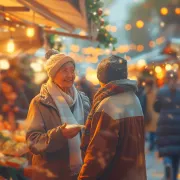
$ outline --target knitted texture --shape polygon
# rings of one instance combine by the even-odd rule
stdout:
[[[99,64],[97,70],[97,77],[100,82],[105,83],[105,84],[110,82],[111,81],[123,79],[127,79],[128,74],[127,69],[127,61],[124,59],[120,57],[113,55],[108,58],[102,60]]]
[[[49,56],[49,58],[46,62],[44,66],[49,78],[52,78],[53,79],[60,68],[65,64],[69,62],[72,62],[75,66],[75,61],[69,56],[67,56],[63,54],[57,54],[55,51],[54,54],[50,51],[49,53],[49,51],[47,52],[45,57],[48,58]]]

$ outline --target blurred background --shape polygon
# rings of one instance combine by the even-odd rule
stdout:
[[[159,157],[156,149],[155,136],[157,125],[158,115],[153,109],[153,96],[159,88],[163,87],[166,82],[166,75],[168,71],[174,71],[177,75],[177,87],[179,87],[180,63],[180,0],[70,0],[36,0],[32,1],[20,0],[0,0],[0,175],[4,168],[14,168],[21,167],[21,171],[17,171],[6,175],[11,177],[15,174],[20,178],[23,170],[27,177],[30,176],[27,162],[27,148],[25,142],[24,121],[26,117],[30,101],[34,96],[38,94],[40,86],[47,80],[47,75],[44,69],[45,58],[44,56],[47,50],[53,48],[74,58],[77,64],[76,86],[83,91],[92,99],[99,86],[96,74],[97,65],[100,60],[112,54],[123,57],[128,61],[129,79],[138,80],[139,90],[137,94],[140,99],[146,95],[148,107],[151,106],[150,111],[155,114],[151,120],[151,127],[146,126],[147,139],[146,140],[146,155],[148,180],[160,180],[164,178],[165,174],[163,161]],[[152,103],[147,97],[150,96]],[[141,101],[143,109],[145,106]],[[148,92],[154,92],[149,95]]]

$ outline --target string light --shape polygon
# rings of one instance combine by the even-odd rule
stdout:
[[[149,45],[151,48],[155,47],[155,42],[154,41],[150,41],[149,44]]]
[[[137,62],[137,66],[140,68],[145,67],[147,63],[146,64],[146,60],[142,59],[141,59]]]
[[[153,71],[150,71],[149,74],[152,75],[153,73]]]
[[[7,52],[9,53],[13,53],[15,49],[15,47],[13,39],[12,38],[8,41],[7,48]]]
[[[170,64],[166,64],[165,68],[168,72],[169,71],[173,68],[172,67]]]
[[[155,69],[156,74],[157,73],[161,73],[162,72],[162,68],[160,66],[156,66]]]
[[[173,64],[173,68],[174,70],[178,70],[179,66],[178,64]]]
[[[0,70],[6,70],[10,68],[10,64],[9,64],[8,60],[4,59],[1,59],[0,62]]]
[[[131,24],[126,24],[125,27],[126,30],[128,31],[132,29],[132,28]]]
[[[8,17],[6,17],[4,18],[8,21],[12,20]]]
[[[144,46],[142,45],[138,45],[137,47],[137,51],[140,52],[144,50]]]
[[[28,29],[27,27],[26,34],[29,38],[31,38],[35,35],[35,31],[33,27],[29,27]]]
[[[175,8],[175,13],[178,15],[180,15],[180,8]]]
[[[157,79],[162,79],[164,77],[163,73],[159,73],[156,75]]]
[[[168,9],[166,7],[162,7],[160,11],[163,16],[164,14],[164,16],[168,14]]]
[[[136,26],[139,28],[143,28],[144,26],[144,22],[142,20],[138,20],[136,23]]]

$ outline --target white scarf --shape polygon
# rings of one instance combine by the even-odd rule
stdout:
[[[74,84],[71,89],[72,90],[74,95],[74,99],[72,99],[72,97],[62,91],[56,84],[51,81],[53,80],[49,80],[47,83],[47,89],[54,101],[59,112],[59,113],[62,123],[73,124],[79,124],[84,125],[84,112],[83,103],[79,93],[78,93],[76,87],[75,89]],[[68,139],[69,150],[70,158],[70,167],[72,174],[73,175],[78,174],[82,165],[81,153],[80,148],[81,141],[80,136],[80,134],[77,134],[74,138],[70,139]],[[73,106],[74,104],[74,109],[73,113],[71,112],[70,107]]]

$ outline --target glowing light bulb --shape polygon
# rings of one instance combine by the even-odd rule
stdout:
[[[173,68],[172,67],[170,64],[166,64],[165,68],[168,72],[169,71]]]
[[[142,20],[138,20],[136,23],[136,26],[139,28],[143,28],[144,26],[144,22]]]
[[[162,68],[160,66],[156,66],[155,69],[156,74],[157,73],[161,73],[162,72]]]
[[[165,7],[163,7],[163,9],[162,7],[160,11],[162,15],[167,15],[168,13],[168,9]]]
[[[176,14],[179,15],[180,15],[180,8],[176,8],[175,11]]]
[[[15,48],[14,42],[13,39],[10,39],[7,45],[7,52],[11,53],[14,52]]]
[[[28,29],[27,27],[26,34],[27,36],[31,38],[32,37],[35,35],[35,31],[33,27],[29,27]]]

